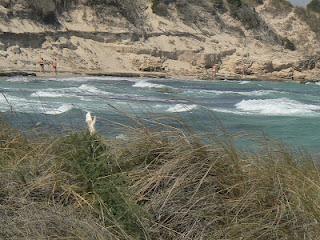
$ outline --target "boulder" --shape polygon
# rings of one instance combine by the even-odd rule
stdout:
[[[251,71],[256,74],[259,73],[257,74],[266,73],[270,73],[274,71],[272,61],[269,61],[265,62],[253,62],[251,67],[250,68]]]
[[[301,74],[303,73],[297,72],[295,71],[293,76],[294,78],[294,80],[302,82],[306,79],[307,79],[308,76],[305,74]],[[312,75],[311,78],[314,78]]]
[[[136,64],[137,65],[139,70],[141,71],[148,72],[161,72],[165,71],[165,67],[163,65],[163,60],[161,59],[157,59],[145,57],[143,61],[137,61]]]
[[[198,63],[198,65],[202,65],[207,69],[211,68],[214,64],[221,64],[224,57],[232,55],[236,52],[236,49],[229,49],[231,50],[220,51],[222,52],[213,53],[201,54]]]
[[[251,75],[257,72],[260,72],[261,70],[261,65],[260,65],[253,61],[249,59],[238,59],[235,64],[234,69],[234,73],[244,75]]]
[[[65,49],[76,50],[77,48],[77,46],[76,46],[68,39],[64,37],[60,37],[56,42],[51,45],[54,46],[60,49],[67,48]]]
[[[273,75],[274,76],[281,79],[291,79],[291,78],[293,74],[293,72],[291,68],[290,69],[286,69],[281,71],[274,72]]]
[[[263,64],[262,69],[264,73],[270,73],[274,71],[273,61],[272,63],[272,61],[268,61],[264,63]]]
[[[8,53],[5,51],[0,51],[0,57],[4,57],[4,58],[8,57]]]
[[[293,63],[277,63],[273,62],[273,67],[274,71],[281,71],[292,68],[294,65]]]
[[[5,43],[4,45],[1,41],[0,43],[0,51],[5,51],[6,49]]]
[[[16,45],[16,46],[9,47],[8,50],[13,53],[16,54],[21,54],[21,50],[19,46]]]

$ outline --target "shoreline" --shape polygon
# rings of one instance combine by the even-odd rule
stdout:
[[[59,71],[57,76],[50,72],[44,72],[27,69],[17,70],[12,69],[8,70],[0,70],[0,77],[16,77],[20,76],[25,77],[62,77],[85,76],[100,76],[121,77],[144,78],[162,79],[166,78],[168,79],[172,78],[184,81],[193,80],[212,81],[217,80],[240,81],[259,81],[282,82],[289,82],[303,84],[320,82],[320,79],[310,79],[292,80],[288,78],[278,78],[270,76],[262,75],[245,75],[244,77],[238,74],[227,73],[223,74],[217,74],[217,77],[214,79],[204,78],[198,75],[182,75],[163,72],[114,72],[92,71],[75,71],[63,70]]]

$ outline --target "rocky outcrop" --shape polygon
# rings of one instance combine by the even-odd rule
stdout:
[[[77,48],[77,46],[76,46],[70,41],[71,40],[64,37],[60,37],[56,42],[52,43],[51,42],[51,46],[61,49],[65,48],[71,50],[76,50]]]
[[[136,61],[135,63],[140,71],[145,72],[161,72],[165,71],[165,67],[163,65],[164,61],[160,59],[157,59],[146,57],[141,61]]]
[[[318,66],[319,68],[320,62],[320,56],[309,56],[304,59],[305,60],[300,60],[297,64],[295,68],[296,70],[302,72],[300,71],[312,70],[316,68]]]
[[[280,9],[269,7],[275,4],[273,0],[255,1],[219,1],[203,0],[199,1],[189,0],[159,0],[155,1],[143,0],[119,0],[107,1],[75,0],[70,1],[62,0],[29,1],[25,0],[0,0],[0,68],[9,67],[13,69],[35,69],[40,56],[44,56],[49,63],[57,57],[59,64],[59,70],[74,72],[100,71],[104,72],[165,73],[172,76],[185,75],[196,77],[207,74],[214,64],[218,64],[225,75],[263,75],[287,78],[291,69],[308,78],[307,72],[313,72],[313,77],[320,68],[320,64],[316,51],[320,46],[315,30],[292,7]]]
[[[211,68],[214,64],[221,64],[223,59],[223,58],[233,55],[236,51],[236,49],[229,49],[231,50],[220,51],[222,52],[213,53],[201,54],[199,58],[198,65],[202,65],[207,69]]]

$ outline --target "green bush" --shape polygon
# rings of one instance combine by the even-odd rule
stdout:
[[[166,4],[160,0],[152,0],[152,9],[153,13],[154,13],[160,16],[168,16],[169,12],[168,14],[168,8]]]
[[[320,1],[318,0],[313,0],[307,5],[307,9],[310,11],[313,11],[319,13],[320,13]]]

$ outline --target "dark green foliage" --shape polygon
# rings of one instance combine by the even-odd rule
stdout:
[[[318,0],[313,0],[307,5],[307,9],[310,11],[313,11],[319,13],[320,13],[320,1]]]
[[[306,22],[311,29],[312,31],[316,33],[319,38],[320,36],[320,14],[314,11],[306,10],[302,8],[297,8],[296,7],[295,12],[302,20]]]
[[[153,13],[154,13],[160,16],[168,16],[169,12],[168,14],[168,7],[166,3],[160,0],[152,0],[152,9]]]
[[[79,194],[88,194],[93,196],[96,200],[94,204],[100,217],[105,219],[106,225],[112,225],[114,221],[119,223],[124,229],[134,237],[140,237],[144,236],[143,229],[136,214],[141,215],[142,211],[131,201],[126,176],[124,175],[116,158],[109,147],[97,136],[91,136],[86,133],[82,133],[69,136],[63,139],[57,146],[56,150],[60,164],[59,168],[75,177],[74,181],[78,182],[80,188],[78,191]]]
[[[230,13],[233,17],[239,20],[243,24],[245,28],[254,32],[256,38],[260,40],[272,43],[281,45],[285,48],[293,51],[296,49],[294,45],[290,40],[286,38],[284,39],[272,30],[266,22],[260,16],[255,10],[255,9],[247,4],[242,2],[239,0],[228,0]],[[282,4],[281,1],[277,3]]]
[[[181,18],[187,23],[196,23],[199,21],[206,21],[199,18],[199,11],[205,12],[215,16],[217,11],[222,13],[226,11],[223,0],[152,0],[152,9],[154,13],[164,17],[169,15],[168,9],[168,5],[174,3],[176,6]]]
[[[289,1],[285,0],[271,0],[271,4],[268,5],[268,8],[266,8],[267,11],[271,13],[275,16],[280,15],[286,15],[290,13],[292,11],[293,7],[291,3]]]
[[[96,10],[101,19],[105,19],[108,15],[112,15],[116,16],[118,12],[119,13],[131,23],[136,26],[140,27],[144,24],[143,22],[144,18],[144,14],[142,10],[143,8],[143,3],[138,0],[88,0],[87,4]]]
[[[285,49],[290,49],[288,50],[295,51],[296,49],[296,48],[293,42],[292,42],[287,38],[283,38],[282,40],[282,44]]]
[[[67,171],[80,177],[79,181],[80,180],[89,184],[95,181],[100,177],[110,175],[119,172],[119,168],[115,165],[114,158],[108,149],[106,145],[100,142],[98,138],[91,136],[88,134],[84,133],[82,134],[75,134],[68,137],[62,140],[57,146],[57,151],[65,169]]]
[[[241,7],[242,5],[242,1],[240,0],[227,0],[228,4],[232,6],[233,7],[238,8],[236,7]]]
[[[33,11],[35,15],[33,16],[37,17],[46,24],[57,25],[58,25],[58,21],[56,13],[57,8],[56,7],[56,2],[53,0],[29,0],[28,3],[30,7]]]

